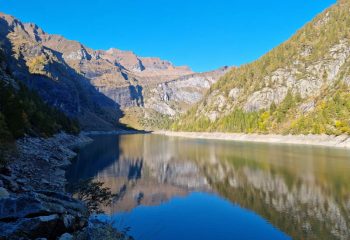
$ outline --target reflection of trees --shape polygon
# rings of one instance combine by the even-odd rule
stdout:
[[[111,214],[120,211],[126,211],[130,210],[138,205],[158,205],[168,200],[174,196],[182,196],[188,193],[188,190],[182,187],[171,184],[158,181],[150,172],[149,168],[144,166],[144,161],[140,159],[120,158],[120,159],[102,171],[98,173],[95,179],[101,182],[104,182],[104,185],[110,188],[114,194],[118,196],[113,203],[109,207],[104,209],[107,212]]]
[[[182,196],[188,193],[188,187],[193,188],[197,186],[206,186],[205,178],[199,176],[199,170],[194,162],[180,161],[174,159],[172,151],[169,150],[167,143],[150,138],[150,135],[126,135],[124,136],[98,136],[95,142],[81,150],[79,157],[70,170],[69,174],[71,179],[94,177],[96,181],[104,182],[104,186],[110,188],[114,194],[118,195],[111,207],[103,210],[111,213],[118,211],[122,211],[129,210],[140,204],[149,205],[156,205],[168,200],[174,196]]]
[[[261,165],[257,162],[251,161],[246,161],[247,165],[241,164],[246,160],[238,158],[236,163],[233,159],[230,161],[224,161],[210,166],[206,165],[203,169],[212,186],[223,196],[245,208],[251,209],[291,236],[296,239],[348,239],[350,235],[350,218],[350,199],[340,199],[321,188],[317,183],[318,181],[310,182],[299,180],[288,171],[277,171],[279,167],[272,165]]]
[[[186,195],[190,189],[198,190],[212,188],[221,195],[246,208],[254,211],[288,234],[297,239],[348,239],[350,234],[350,164],[348,151],[319,148],[292,146],[281,146],[262,144],[232,143],[232,142],[185,139],[151,135],[129,135],[125,136],[109,136],[114,139],[102,138],[82,151],[71,172],[73,177],[79,178],[94,177],[98,180],[103,182],[121,197],[106,211],[112,213],[131,209],[139,204],[150,205],[157,205],[176,195]]]
[[[109,166],[119,159],[120,155],[120,150],[119,148],[120,140],[119,136],[114,136],[109,135],[105,136],[94,136],[94,142],[83,147],[79,152],[78,156],[67,171],[67,178],[69,182],[76,182],[80,179],[86,179],[94,177],[101,171]]]

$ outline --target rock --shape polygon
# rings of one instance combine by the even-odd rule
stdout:
[[[28,180],[23,178],[19,179],[17,179],[16,182],[21,184],[25,184],[28,183]]]
[[[0,200],[3,199],[7,199],[10,195],[6,189],[2,187],[0,187]]]
[[[38,192],[22,194],[17,197],[12,197],[4,199],[0,199],[0,221],[6,224],[0,224],[0,239],[5,236],[9,239],[15,239],[19,236],[26,236],[31,238],[45,237],[49,239],[55,238],[63,233],[76,231],[83,228],[87,223],[88,213],[86,207],[80,202],[66,195],[58,193],[42,191]]]
[[[348,77],[344,77],[344,83],[348,86],[350,87],[350,76],[346,76]]]
[[[42,178],[41,183],[46,184],[50,184],[49,181],[45,180],[47,179],[43,179]]]
[[[9,190],[13,192],[17,192],[19,189],[18,185],[14,180],[13,178],[8,176],[2,175],[0,175],[0,179],[2,179],[4,186]]]
[[[304,114],[314,110],[315,108],[315,102],[313,101],[309,101],[311,102],[307,102],[303,104],[299,107],[299,110]]]
[[[48,214],[49,210],[45,208],[39,200],[35,198],[28,196],[22,196],[18,198],[12,198],[0,199],[0,220],[4,221],[5,220],[9,220],[23,218],[33,216],[43,215]]]
[[[0,170],[0,175],[1,173],[0,177],[2,175],[10,176],[12,172],[12,170],[8,167],[1,167]]]
[[[73,240],[73,236],[72,235],[68,233],[65,233],[59,237],[59,240]]]
[[[67,214],[69,215],[65,215],[63,216],[63,220],[64,226],[68,229],[72,229],[74,227],[75,217],[71,215]]]
[[[217,119],[219,115],[220,114],[216,111],[211,111],[208,115],[208,117],[211,122],[215,122]]]
[[[273,102],[277,104],[278,104],[283,101],[287,94],[288,89],[285,87],[280,87],[276,89],[274,89],[266,87],[259,91],[254,92],[252,95],[248,97],[247,101],[244,107],[244,111],[251,112],[269,108]]]
[[[23,194],[16,198],[14,197],[4,199],[0,199],[0,220],[5,221],[13,221],[18,219],[34,217],[35,216],[44,216],[48,215],[57,214],[62,215],[62,221],[67,229],[79,228],[81,223],[80,222],[86,223],[88,214],[86,207],[81,202],[74,199],[66,195],[50,192],[46,192],[42,191],[41,193],[33,193]]]
[[[104,239],[109,240],[107,239],[116,240],[133,240],[133,238],[119,232],[109,224],[101,222],[97,220],[92,220],[86,228],[81,232],[77,235],[76,239],[79,240],[86,240],[84,239],[97,240]]]
[[[236,101],[238,98],[241,91],[239,88],[234,88],[232,89],[231,89],[229,93],[229,97],[234,101]]]
[[[31,239],[40,238],[48,238],[52,239],[53,238],[62,232],[63,228],[62,227],[63,225],[57,213],[52,215],[35,217],[31,218],[21,218],[14,222],[6,222],[0,225],[0,239],[18,239],[22,237]]]

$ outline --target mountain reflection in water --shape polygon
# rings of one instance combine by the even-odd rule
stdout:
[[[117,218],[131,216],[133,220],[132,232],[137,235],[142,221],[136,218],[147,218],[150,224],[152,212],[179,204],[184,212],[183,218],[193,219],[193,202],[203,206],[202,212],[208,212],[206,222],[215,221],[211,216],[222,211],[222,220],[227,219],[228,223],[237,225],[244,216],[250,215],[245,211],[252,211],[260,218],[271,224],[275,231],[281,231],[281,235],[274,235],[269,227],[256,220],[255,225],[251,221],[250,226],[262,234],[266,234],[266,238],[260,236],[255,239],[286,239],[286,234],[295,239],[350,239],[350,150],[316,147],[244,143],[210,140],[199,140],[153,135],[126,135],[118,136],[109,135],[105,136],[95,136],[95,142],[80,149],[78,157],[67,173],[68,182],[74,183],[80,179],[93,178],[103,182],[115,192],[123,196],[106,209],[106,213]],[[231,210],[220,211],[220,206],[224,207],[227,200],[231,202]],[[224,231],[212,222],[210,231]],[[222,239],[232,239],[232,232],[227,232],[226,238],[223,234]],[[242,209],[235,219],[234,209]],[[239,234],[235,239],[245,239],[246,235]],[[168,222],[176,225],[175,219],[172,223],[168,212]],[[188,239],[195,239],[197,235],[188,236]],[[193,196],[192,192],[204,192]],[[223,202],[213,200],[213,196]],[[199,225],[198,220],[192,224]],[[181,197],[180,204],[177,197]],[[160,214],[166,214],[165,210]],[[227,228],[231,226],[221,225]],[[152,239],[158,239],[155,235]]]

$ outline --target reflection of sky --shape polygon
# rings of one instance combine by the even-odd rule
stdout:
[[[325,239],[334,236],[332,232],[337,232],[342,238],[350,234],[348,227],[350,218],[350,150],[320,147],[250,143],[209,140],[201,140],[151,135],[137,135],[115,136],[97,136],[94,143],[81,149],[78,157],[67,173],[69,179],[73,182],[80,178],[94,177],[103,182],[115,192],[125,189],[125,196],[116,202],[109,212],[132,210],[130,214],[117,215],[115,219],[141,218],[131,222],[136,232],[146,231],[147,226],[153,225],[153,230],[161,222],[168,218],[171,224],[165,223],[165,232],[170,233],[176,230],[171,227],[184,228],[181,224],[189,219],[198,223],[192,228],[211,228],[213,232],[226,232],[220,226],[230,227],[212,218],[205,216],[205,223],[193,216],[193,198],[197,201],[203,212],[217,216],[211,210],[217,208],[223,219],[227,218],[236,223],[239,210],[244,216],[247,212],[235,205],[225,208],[225,201],[217,197],[213,199],[204,194],[195,194],[178,200],[177,196],[184,196],[193,190],[189,185],[196,186],[195,191],[201,191],[199,183],[210,183],[208,187],[230,201],[255,212],[292,236],[304,237],[304,226],[311,229],[307,234]],[[169,211],[175,203],[183,208],[178,212]],[[255,228],[264,227],[265,234],[270,234],[268,228],[257,221]],[[225,209],[233,214],[232,219],[221,209]],[[142,195],[141,208],[136,198]],[[180,214],[185,220],[181,220],[176,214]],[[251,226],[251,222],[245,222],[245,226]],[[198,233],[185,229],[190,234]],[[151,205],[159,205],[159,207],[145,207]],[[145,218],[150,222],[144,224]]]
[[[292,239],[276,228],[265,220],[253,212],[233,204],[217,196],[203,193],[192,193],[191,195],[181,198],[174,198],[170,201],[164,204],[158,206],[150,207],[141,206],[136,208],[130,213],[124,214],[125,213],[117,214],[111,217],[101,217],[101,219],[113,222],[115,227],[119,229],[130,227],[130,234],[137,240],[145,239],[160,240],[198,239],[202,240],[223,239],[272,240]]]

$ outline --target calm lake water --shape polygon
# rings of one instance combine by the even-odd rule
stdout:
[[[145,134],[141,135],[103,136],[94,136],[94,142],[80,149],[78,156],[66,174],[69,182],[74,184],[81,179],[93,178],[104,183],[120,196],[108,207],[104,209],[106,214],[97,216],[103,220],[112,223],[117,229],[126,231],[137,240],[238,239],[251,240],[306,239],[350,239],[350,150],[305,146],[244,143],[213,140],[201,140]]]

